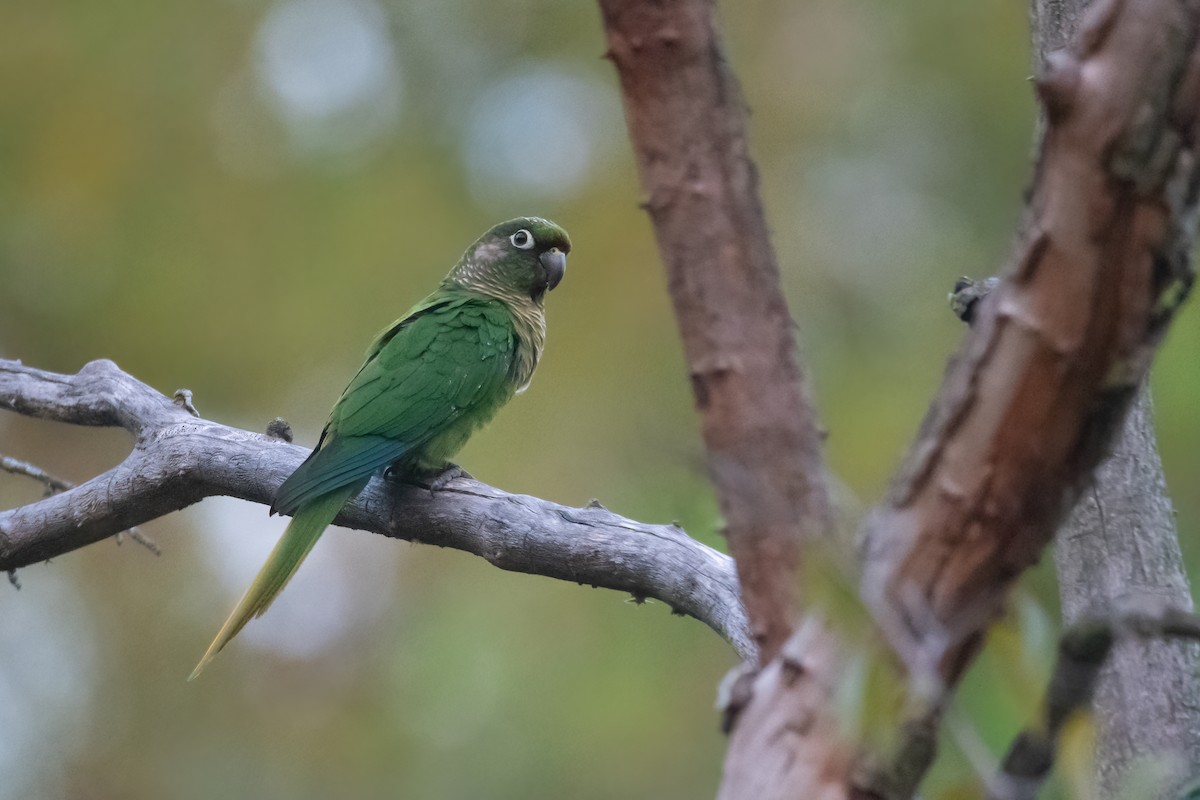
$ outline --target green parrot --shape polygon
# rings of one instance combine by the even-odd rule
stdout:
[[[505,403],[528,386],[543,349],[545,336],[544,295],[562,280],[571,243],[564,228],[538,217],[522,217],[496,225],[473,243],[435,291],[373,340],[364,363],[336,403],[314,451],[279,487],[270,512],[294,517],[262,568],[188,679],[194,679],[251,618],[262,615],[345,504],[363,489],[372,475],[387,470],[404,481],[423,482],[435,490],[464,472],[449,462],[476,429],[488,422]]]

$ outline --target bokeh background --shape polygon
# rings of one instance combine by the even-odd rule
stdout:
[[[204,416],[256,430],[283,414],[309,445],[373,334],[430,289],[476,235],[497,220],[532,212],[564,223],[576,242],[565,283],[550,299],[548,350],[533,387],[470,444],[459,461],[485,482],[578,506],[595,497],[618,512],[647,521],[679,520],[697,538],[722,548],[668,297],[640,197],[596,7],[550,0],[228,0],[197,4],[10,0],[0,10],[0,356],[63,372],[105,356],[166,393],[187,386]],[[476,558],[343,530],[330,531],[283,598],[194,684],[183,680],[282,529],[261,506],[212,498],[144,528],[164,549],[158,558],[128,540],[102,543],[20,573],[21,591],[0,584],[0,798],[402,797],[407,798],[695,798],[714,794],[724,746],[712,707],[715,685],[735,658],[703,625],[609,592],[498,571]],[[991,274],[1005,256],[1027,178],[1033,120],[1025,3],[1012,0],[928,4],[913,0],[748,0],[723,5],[729,50],[753,111],[752,138],[785,284],[849,509],[879,496],[962,333],[944,299],[956,276]],[[975,773],[1031,715],[1051,658],[1057,613],[1052,574],[1044,566],[1029,576],[962,695],[929,796],[974,797]],[[1185,310],[1154,372],[1160,437],[1189,564],[1200,566],[1192,532],[1200,518],[1198,314]],[[0,414],[0,451],[80,482],[120,461],[130,444],[124,432],[74,429]],[[35,500],[38,486],[0,474],[0,508]],[[1081,797],[1082,747],[1075,747],[1053,791]]]

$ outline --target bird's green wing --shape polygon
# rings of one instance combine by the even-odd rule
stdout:
[[[317,449],[278,490],[273,510],[292,514],[305,503],[338,488],[361,481],[379,469],[419,453],[454,424],[467,424],[475,417],[488,418],[514,391],[511,378],[516,342],[510,314],[499,301],[469,296],[428,304],[381,335],[368,353],[369,358],[336,403]]]

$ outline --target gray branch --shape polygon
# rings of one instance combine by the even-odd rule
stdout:
[[[89,362],[77,375],[58,375],[0,359],[0,409],[71,424],[124,427],[136,438],[130,455],[118,466],[76,487],[24,506],[0,512],[0,572],[12,570],[75,550],[216,494],[269,504],[277,487],[309,452],[282,439],[229,427],[202,418],[106,361]],[[731,559],[691,538],[679,526],[645,524],[619,516],[596,504],[583,508],[567,507],[529,496],[509,494],[474,480],[458,479],[437,493],[376,478],[335,520],[339,525],[472,553],[505,570],[536,574],[661,600],[676,613],[698,618],[727,640],[744,660],[756,659]]]
[[[1143,386],[1112,456],[1098,468],[1093,486],[1082,497],[1055,541],[1054,553],[1065,624],[1074,625],[1085,618],[1143,597],[1177,608],[1191,610],[1192,600],[1175,530],[1175,521],[1154,437],[1150,394]],[[1117,643],[1099,678],[1094,706],[1097,713],[1096,770],[1103,797],[1119,797],[1127,771],[1141,757],[1170,759],[1174,779],[1159,788],[1164,796],[1200,767],[1200,702],[1196,676],[1200,668],[1200,649],[1195,642],[1179,639],[1128,639]]]
[[[75,484],[52,475],[34,465],[0,454],[0,470],[13,474],[22,475],[43,484],[46,497],[75,488]],[[162,555],[159,546],[135,527],[123,532],[119,532],[114,536],[120,545],[124,533],[128,533],[133,540],[157,555]],[[9,571],[10,582],[19,588],[14,569]]]

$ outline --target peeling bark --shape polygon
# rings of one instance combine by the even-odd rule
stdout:
[[[1195,148],[1200,97],[1199,8],[1194,0],[1097,1],[1073,47],[1049,59],[1035,83],[1047,120],[1026,218],[1009,270],[980,313],[890,491],[864,528],[862,594],[910,675],[914,720],[932,731],[940,707],[963,673],[1017,576],[1038,559],[1111,443],[1166,327],[1194,280],[1187,258],[1198,182]],[[748,390],[742,383],[744,363],[718,346],[740,338],[722,323],[721,308],[750,328],[779,314],[771,303],[747,302],[746,287],[774,280],[773,262],[752,257],[764,241],[745,144],[744,110],[715,33],[713,4],[706,2],[637,3],[601,0],[612,58],[618,69],[630,132],[696,385],[714,478],[724,509],[757,497],[775,481],[754,479],[729,452],[739,441],[759,444],[762,431],[739,429],[739,412],[760,407],[749,400],[795,382],[791,371],[769,373]],[[905,749],[895,770],[850,770],[829,718],[839,659],[831,632],[805,627],[758,676],[735,724],[721,797],[898,797],[911,795],[933,756],[933,746]],[[787,596],[749,564],[768,562],[735,532],[746,518],[734,517],[730,535],[754,626],[786,606]],[[781,352],[769,324],[754,346],[771,357]],[[798,543],[769,554],[778,561],[796,561]],[[796,449],[792,426],[777,429],[777,440]],[[788,619],[756,631],[772,641]],[[803,651],[812,654],[801,670],[787,668]],[[777,586],[791,570],[770,569]],[[738,271],[737,254],[757,272]],[[764,464],[775,463],[778,453],[765,450]]]
[[[1193,204],[1199,178],[1194,149],[1200,96],[1200,58],[1197,54],[1198,6],[1177,0],[1151,0],[1143,3],[1107,2],[1095,5],[1072,52],[1060,54],[1036,83],[1049,119],[1023,234],[1003,281],[982,304],[978,319],[885,502],[868,522],[863,590],[909,669],[928,669],[949,687],[956,683],[1017,575],[1035,562],[1109,446],[1167,324],[1193,280],[1185,244],[1191,240],[1186,210]]]
[[[1151,400],[1148,387],[1142,386],[1112,455],[1097,469],[1093,485],[1087,489],[1055,540],[1054,553],[1065,624],[1074,625],[1088,615],[1103,613],[1135,599],[1150,598],[1180,609],[1192,609],[1191,593],[1180,552],[1174,518],[1155,441]],[[1095,754],[1096,784],[1103,797],[1118,797],[1131,763],[1151,753],[1166,761],[1172,777],[1160,787],[1166,797],[1181,778],[1200,772],[1200,698],[1197,693],[1200,670],[1200,647],[1195,642],[1144,638],[1119,641],[1100,675],[1093,703],[1097,728]],[[1039,63],[1046,63],[1074,35],[1085,0],[1032,0],[1034,54]],[[1183,220],[1196,216],[1194,195],[1191,208],[1182,208]],[[1189,250],[1195,238],[1184,235],[1181,247]]]

